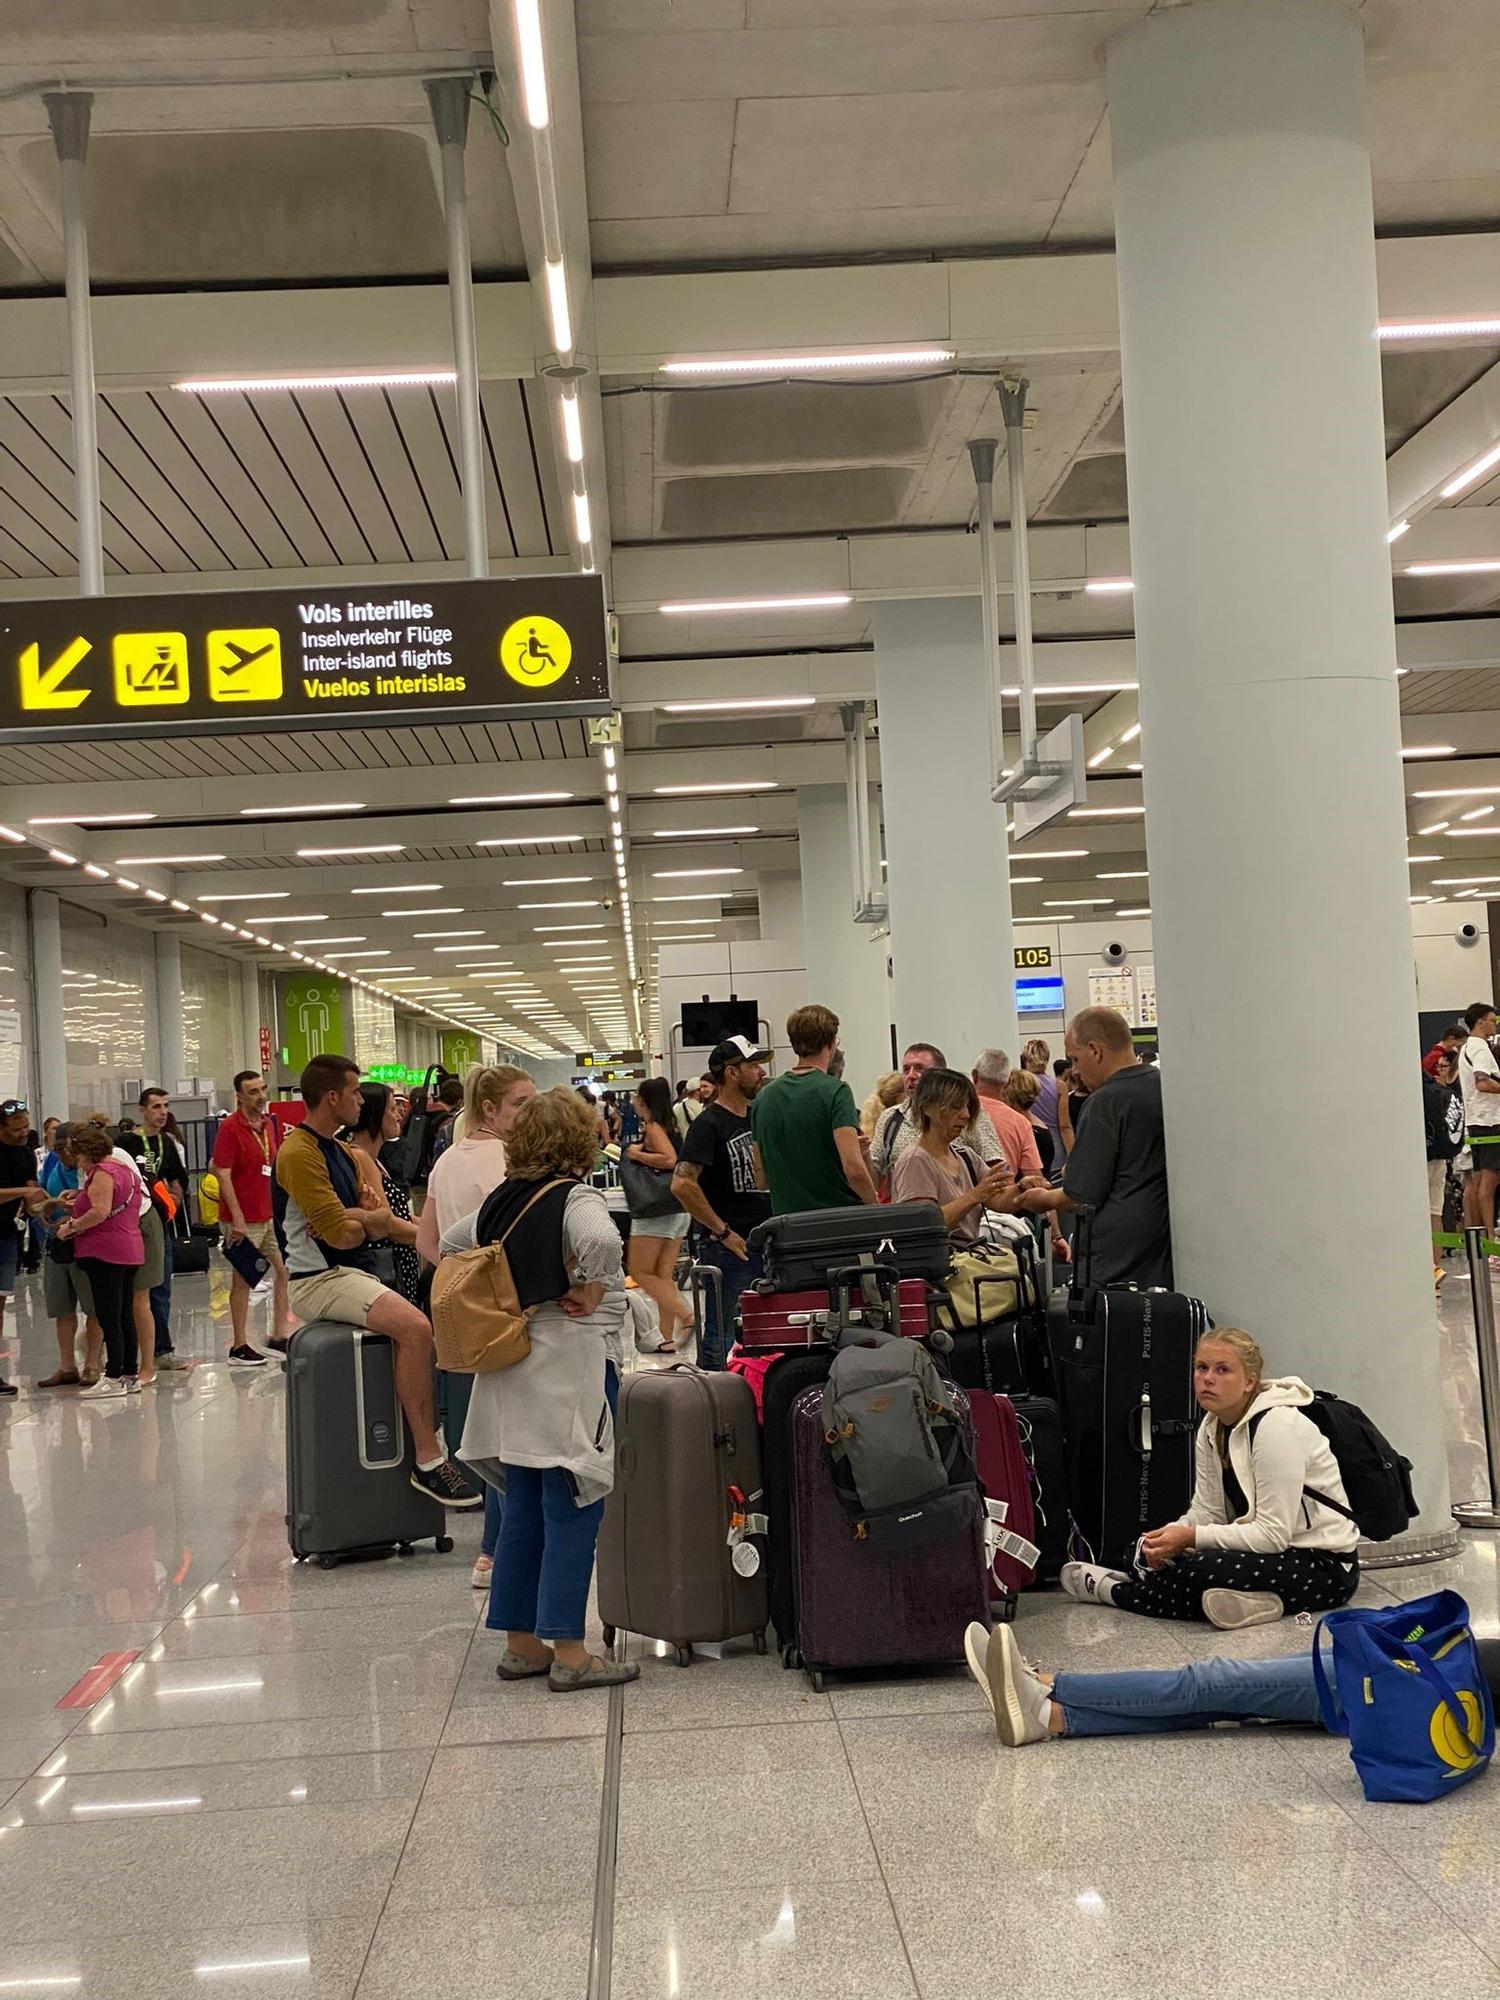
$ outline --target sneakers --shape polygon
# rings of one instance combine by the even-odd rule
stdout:
[[[1224,1588],[1213,1588],[1204,1591],[1201,1602],[1204,1615],[1210,1624],[1223,1631],[1235,1631],[1280,1620],[1285,1614],[1285,1607],[1279,1595],[1271,1592],[1240,1591]]]
[[[1043,1718],[1043,1704],[1051,1700],[1050,1693],[1016,1645],[1009,1627],[1003,1624],[990,1631],[976,1621],[965,1630],[965,1651],[970,1671],[984,1693],[994,1716],[997,1735],[1008,1748],[1046,1739],[1050,1732]]]
[[[0,1378],[0,1396],[17,1396],[19,1392],[17,1385],[4,1378]]]
[[[448,1509],[470,1509],[483,1506],[483,1495],[477,1488],[468,1482],[453,1461],[445,1457],[439,1465],[430,1469],[414,1466],[410,1479],[411,1485]]]
[[[476,1559],[471,1575],[471,1583],[473,1590],[490,1590],[493,1574],[493,1558],[482,1555]]]
[[[243,1344],[229,1349],[228,1360],[230,1367],[256,1367],[266,1365],[267,1357],[247,1344]]]
[[[1111,1604],[1113,1586],[1131,1581],[1126,1572],[1088,1563],[1071,1562],[1063,1565],[1060,1580],[1064,1592],[1078,1601]]]
[[[81,1397],[93,1400],[124,1399],[128,1393],[125,1383],[120,1379],[101,1376],[97,1381],[80,1392]]]
[[[575,1667],[553,1664],[548,1677],[548,1689],[553,1692],[568,1692],[591,1688],[603,1688],[632,1683],[640,1677],[640,1666],[635,1663],[617,1662],[590,1655],[583,1666]]]
[[[188,1372],[192,1364],[174,1351],[170,1350],[156,1357],[156,1366],[158,1371],[179,1372]]]

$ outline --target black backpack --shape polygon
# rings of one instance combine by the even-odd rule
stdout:
[[[1364,1541],[1387,1541],[1403,1533],[1419,1512],[1410,1477],[1411,1462],[1395,1450],[1362,1408],[1325,1390],[1314,1390],[1312,1404],[1300,1407],[1301,1413],[1321,1431],[1336,1460],[1350,1505],[1346,1506],[1308,1486],[1304,1494],[1356,1524]],[[1253,1418],[1249,1426],[1252,1446],[1255,1432],[1267,1411]]]

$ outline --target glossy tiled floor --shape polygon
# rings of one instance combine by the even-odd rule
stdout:
[[[178,1341],[197,1369],[139,1401],[83,1406],[67,1393],[26,1395],[0,1419],[0,1994],[101,2000],[381,2000],[440,1991],[582,2000],[588,1977],[608,1702],[499,1685],[468,1577],[479,1526],[462,1521],[456,1552],[322,1572],[291,1565],[282,1528],[282,1377],[227,1371],[223,1283],[178,1281]],[[611,1990],[623,2000],[978,2000],[1160,1994],[1378,2000],[1419,1990],[1500,2000],[1500,1779],[1426,1810],[1364,1805],[1340,1744],[1309,1732],[1265,1731],[998,1749],[979,1695],[963,1674],[810,1691],[802,1678],[740,1648],[682,1671],[645,1648],[643,1679],[625,1695]],[[1024,1603],[1017,1634],[1049,1665],[1171,1664],[1218,1649],[1260,1654],[1308,1643],[1295,1625],[1224,1636],[1126,1619],[1047,1596]],[[1456,1491],[1472,1492],[1479,1474],[1465,1286],[1455,1273],[1445,1308]],[[1473,1537],[1457,1563],[1366,1582],[1369,1602],[1456,1582],[1490,1631],[1500,1611],[1494,1538]],[[30,1381],[51,1366],[51,1338],[28,1283],[13,1317],[9,1372]],[[116,1690],[88,1712],[55,1706],[93,1662],[116,1649],[140,1653]]]

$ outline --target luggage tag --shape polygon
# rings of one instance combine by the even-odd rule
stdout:
[[[766,1537],[770,1521],[765,1513],[752,1511],[750,1503],[761,1498],[759,1490],[748,1498],[739,1487],[732,1485],[727,1489],[731,1507],[730,1526],[726,1540],[731,1550],[731,1563],[737,1574],[747,1579],[756,1575],[762,1567],[762,1554],[753,1537]]]
[[[985,1530],[987,1562],[992,1565],[996,1554],[1004,1553],[1033,1570],[1038,1565],[1041,1551],[1039,1547],[1002,1525],[1008,1516],[1008,1503],[987,1498],[985,1502],[986,1517]]]

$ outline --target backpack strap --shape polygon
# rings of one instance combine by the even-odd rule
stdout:
[[[1358,1519],[1351,1509],[1316,1489],[1304,1485],[1302,1489],[1303,1497],[1317,1502],[1357,1526]],[[1247,1426],[1253,1451],[1255,1436],[1268,1411],[1262,1411],[1250,1419]]]
[[[482,1247],[503,1247],[512,1232],[537,1203],[545,1196],[557,1188],[568,1184],[566,1179],[560,1177],[554,1179],[541,1188],[529,1199],[506,1227],[499,1238],[495,1239],[492,1245]]]

